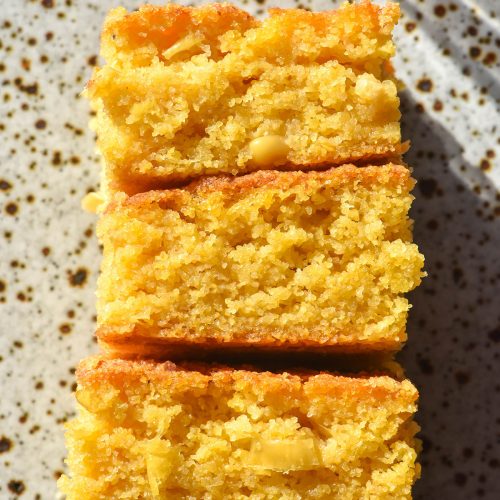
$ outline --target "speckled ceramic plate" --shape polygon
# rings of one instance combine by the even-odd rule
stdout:
[[[414,145],[406,157],[419,181],[414,208],[415,238],[426,256],[427,280],[412,296],[414,305],[409,326],[410,341],[401,357],[421,393],[419,420],[423,428],[423,477],[415,489],[416,499],[500,499],[500,164],[500,112],[500,0],[458,1],[403,0],[403,16],[396,32],[399,51],[394,65],[406,88],[401,94],[404,136]],[[55,498],[56,480],[65,465],[62,423],[73,414],[74,367],[78,359],[96,350],[92,336],[95,318],[94,291],[100,255],[93,231],[95,219],[80,210],[80,198],[97,185],[98,171],[92,135],[87,129],[89,108],[79,94],[97,60],[99,30],[106,11],[119,0],[3,0],[0,10],[0,301],[0,498]],[[262,13],[269,5],[300,6],[315,9],[331,8],[336,1],[267,2],[242,2],[251,13]],[[138,7],[139,1],[123,1],[128,8]]]

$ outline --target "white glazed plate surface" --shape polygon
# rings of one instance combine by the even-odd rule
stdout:
[[[411,297],[414,304],[409,325],[410,340],[401,358],[421,393],[419,418],[425,448],[422,454],[423,476],[415,488],[415,499],[500,499],[500,146],[500,1],[496,0],[402,0],[403,16],[396,30],[398,53],[395,62],[397,74],[407,87],[401,94],[404,138],[413,142],[406,159],[418,180],[413,211],[416,240],[426,256],[427,280]],[[0,7],[0,375],[0,498],[56,498],[56,480],[64,467],[63,422],[73,415],[74,367],[79,359],[97,350],[92,337],[95,323],[95,285],[100,255],[94,232],[95,218],[80,210],[80,198],[97,185],[99,167],[94,152],[93,135],[87,128],[89,109],[80,93],[97,60],[99,31],[107,9],[119,4],[118,0],[3,0]],[[335,7],[335,1],[240,2],[250,13],[261,13],[270,6],[322,9]],[[135,9],[142,2],[127,0],[122,4]]]

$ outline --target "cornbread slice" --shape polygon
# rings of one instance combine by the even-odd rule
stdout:
[[[411,221],[408,216],[414,182],[406,167],[389,164],[384,166],[358,167],[347,165],[325,171],[297,172],[260,171],[241,177],[206,178],[181,189],[148,192],[129,197],[123,193],[116,196],[99,221],[97,232],[104,249],[101,275],[98,284],[98,338],[107,348],[119,353],[149,351],[155,354],[191,346],[204,348],[239,347],[351,350],[398,349],[406,337],[405,325],[409,304],[403,294],[418,285],[422,275],[423,257],[412,242]]]
[[[418,442],[414,437],[419,427],[411,419],[416,410],[417,390],[408,380],[399,382],[387,376],[368,376],[346,377],[324,373],[308,374],[271,373],[198,366],[176,366],[171,363],[135,362],[94,358],[83,362],[77,372],[78,386],[76,396],[80,403],[77,418],[68,424],[66,437],[70,475],[60,478],[59,485],[69,500],[128,499],[316,499],[410,499],[412,483],[419,476],[420,468],[416,462]]]
[[[98,136],[98,147],[105,161],[105,183],[111,191],[122,190],[130,194],[166,186],[204,174],[239,173],[279,166],[283,169],[308,168],[323,164],[335,164],[402,153],[399,102],[389,60],[394,52],[391,32],[399,16],[399,6],[390,2],[381,8],[368,2],[353,5],[346,3],[337,10],[317,13],[300,10],[270,9],[268,18],[261,22],[230,4],[212,4],[193,8],[170,4],[158,7],[144,6],[129,14],[123,7],[111,10],[102,31],[101,53],[107,63],[95,71],[85,91],[98,115],[93,124]]]

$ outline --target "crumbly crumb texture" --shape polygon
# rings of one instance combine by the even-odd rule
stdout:
[[[105,342],[119,341],[132,336],[155,338],[165,342],[172,341],[229,343],[238,341],[248,345],[306,345],[364,348],[396,348],[406,339],[405,324],[409,304],[403,294],[418,285],[422,275],[423,257],[411,240],[411,223],[408,212],[412,199],[410,191],[414,183],[406,167],[391,164],[384,166],[364,167],[344,166],[323,172],[291,172],[261,171],[239,178],[211,178],[182,189],[149,192],[131,197],[119,196],[98,222],[98,234],[105,250],[98,287],[98,311],[99,337]]]
[[[129,14],[123,7],[111,11],[104,26],[101,49],[106,64],[95,71],[86,92],[97,114],[93,124],[98,136],[98,145],[105,162],[105,183],[112,191],[123,190],[130,194],[208,174],[225,173],[235,174],[269,168],[304,168],[398,154],[402,151],[399,121],[399,101],[389,61],[394,52],[391,32],[399,16],[399,5],[388,3],[383,8],[364,1],[356,6],[346,3],[337,10],[313,13],[297,9],[288,10],[272,9],[263,22],[228,4],[212,4],[199,7],[187,7],[171,4],[159,7],[145,6]],[[260,144],[268,136],[276,140],[263,148]]]
[[[414,436],[419,427],[412,421],[418,392],[408,381],[398,382],[386,376],[344,377],[328,374],[290,375],[219,368],[203,370],[180,368],[170,364],[95,359],[86,361],[79,371],[77,397],[80,403],[77,418],[67,425],[68,463],[71,475],[61,477],[59,485],[69,500],[132,499],[315,499],[411,499],[411,485],[420,473],[416,461],[417,443]]]

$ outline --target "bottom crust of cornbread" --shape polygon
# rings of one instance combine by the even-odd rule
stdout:
[[[418,427],[412,420],[418,393],[408,380],[398,381],[385,375],[348,377],[326,373],[273,373],[196,364],[177,366],[170,362],[162,363],[92,358],[83,362],[77,371],[79,411],[78,417],[67,425],[68,464],[71,474],[60,479],[59,486],[69,499],[227,499],[301,499],[305,498],[326,499],[410,499],[412,485],[419,474],[415,437]]]
[[[151,357],[157,359],[198,359],[220,353],[227,355],[252,354],[261,355],[274,355],[282,352],[284,348],[287,353],[316,354],[320,353],[334,355],[339,354],[394,353],[400,350],[406,338],[406,331],[394,338],[378,342],[360,340],[352,343],[340,343],[332,345],[300,339],[290,338],[279,342],[269,335],[256,335],[253,331],[245,340],[229,342],[222,339],[182,339],[170,338],[166,335],[171,334],[171,330],[167,330],[165,337],[159,330],[157,338],[145,337],[138,333],[133,332],[117,334],[113,328],[99,328],[96,333],[100,345],[104,351],[114,357],[127,358],[136,358]]]

